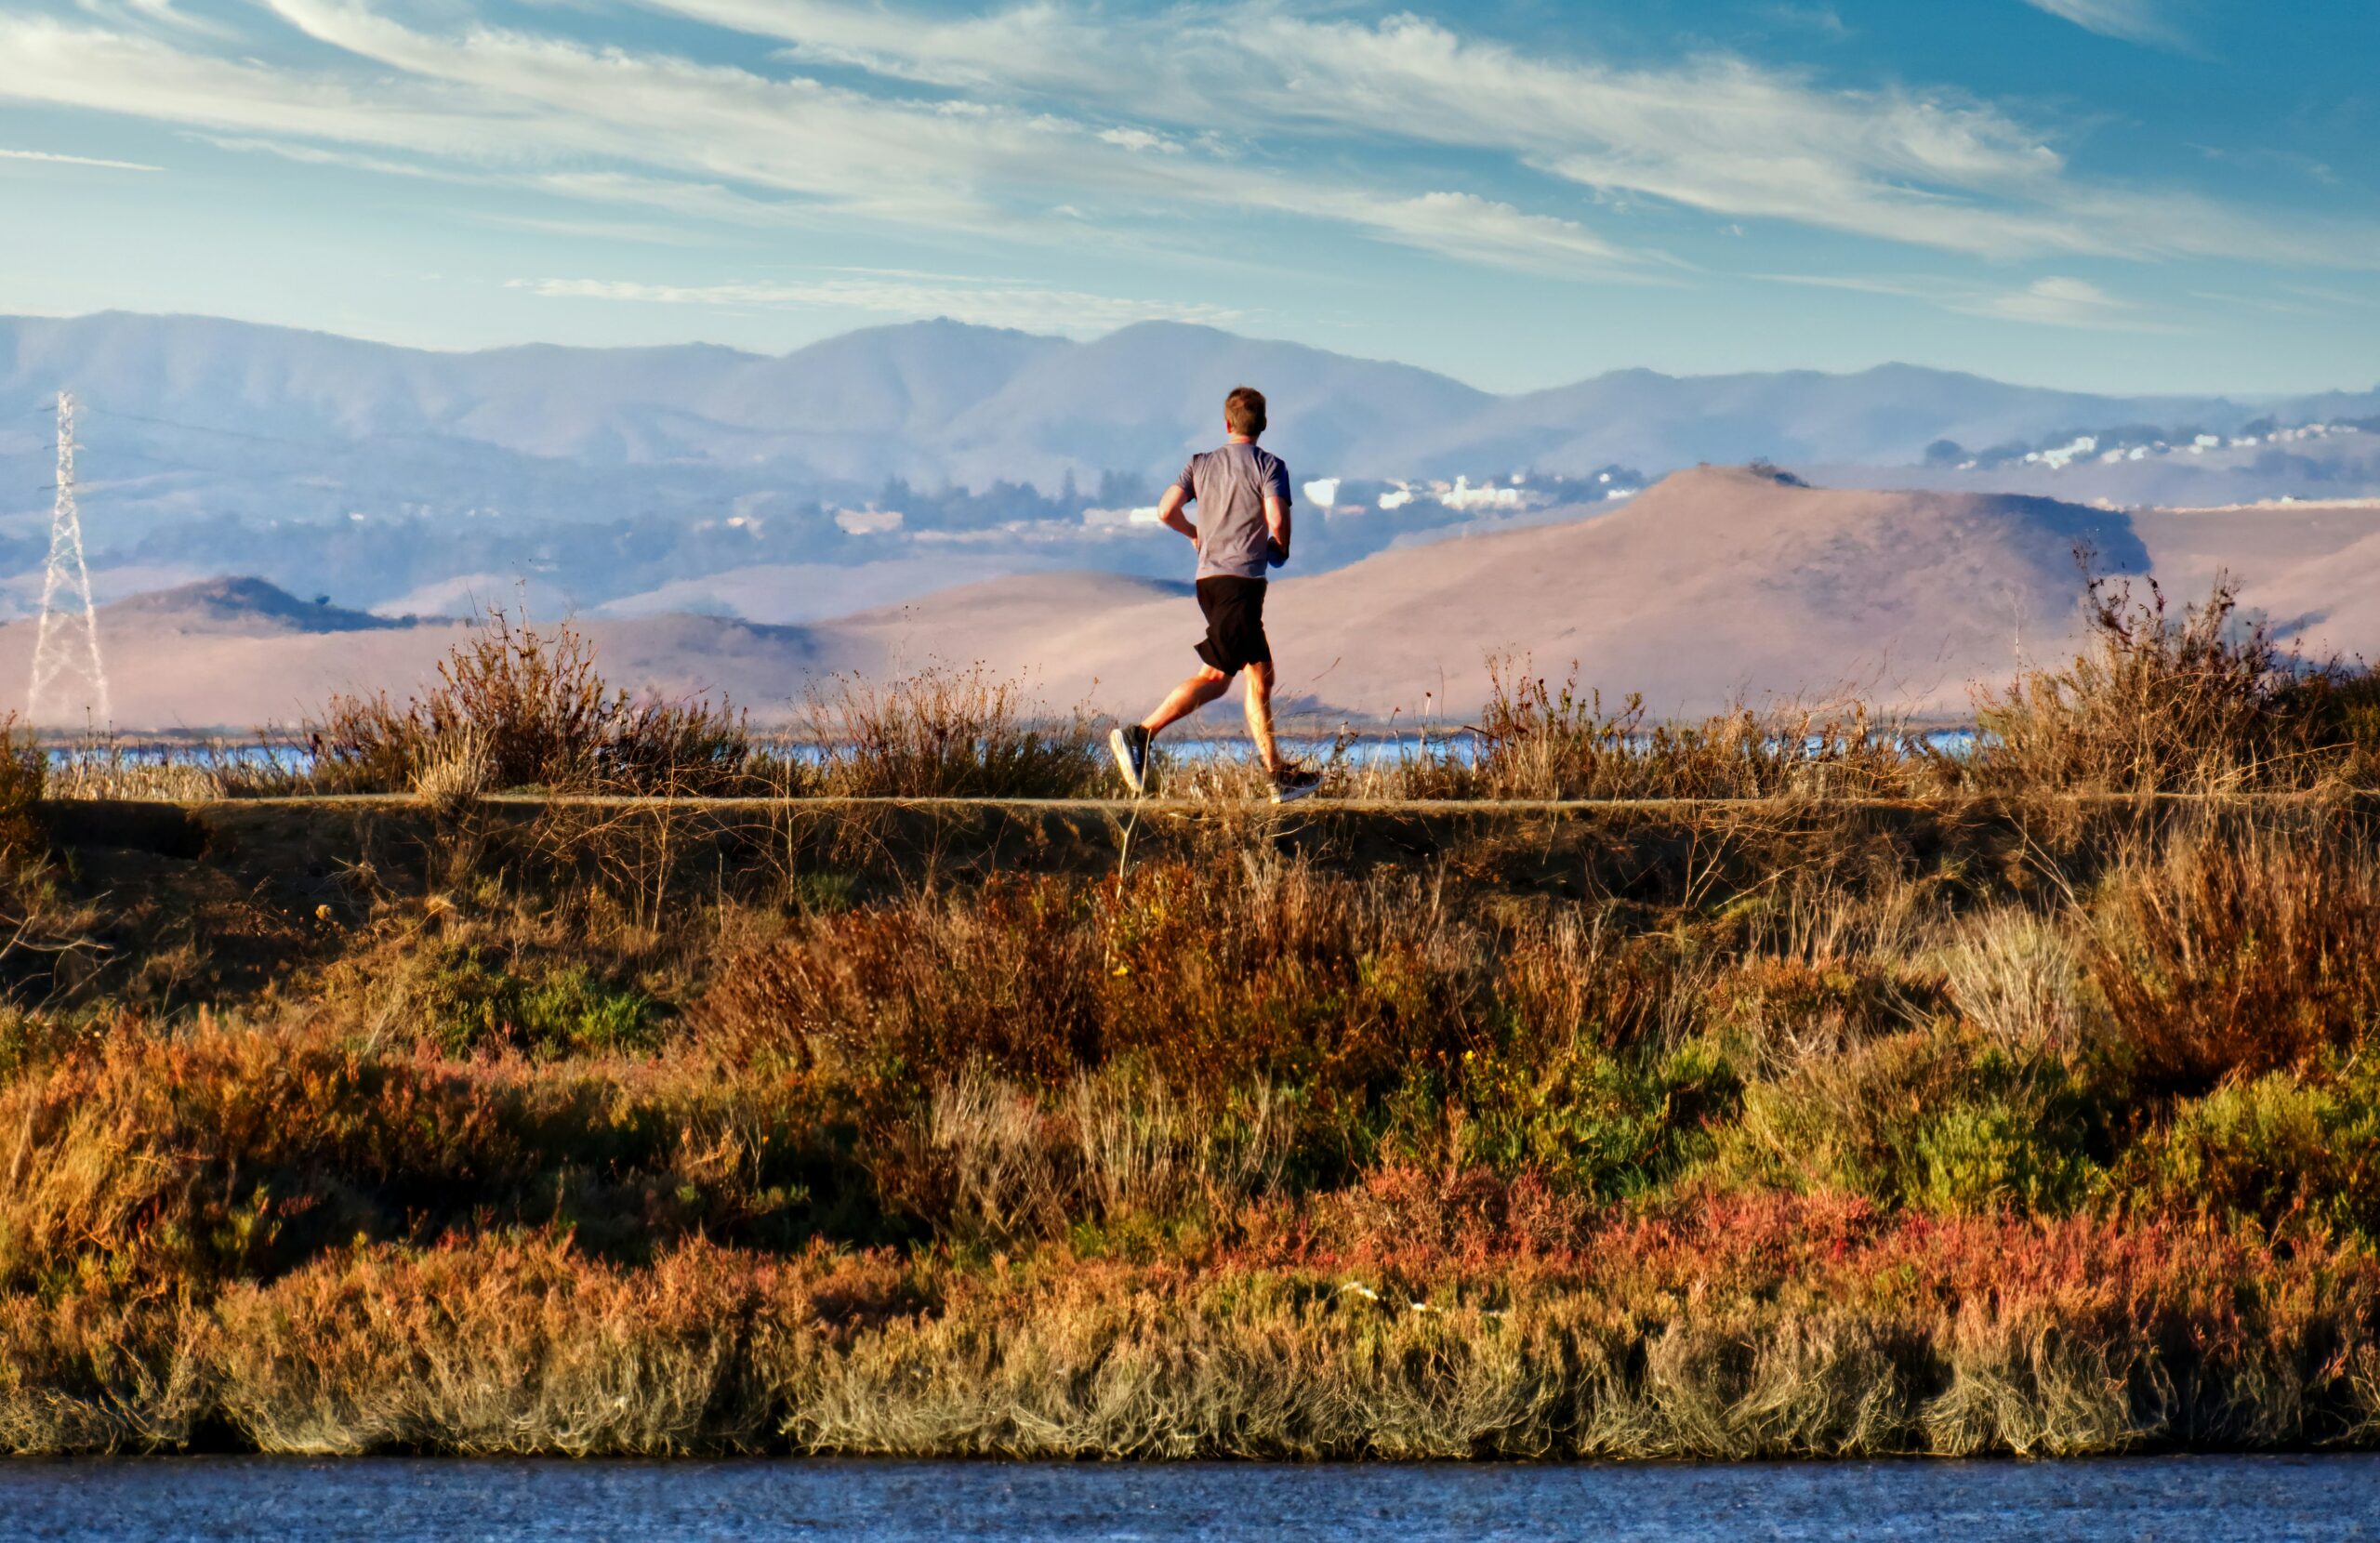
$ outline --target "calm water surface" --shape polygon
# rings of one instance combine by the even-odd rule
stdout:
[[[796,1461],[652,1464],[377,1459],[330,1461],[231,1458],[0,1463],[0,1536],[27,1539],[370,1538],[382,1540],[760,1538],[1147,1540],[1203,1538],[1494,1540],[1553,1537],[1640,1540],[1709,1538],[2209,1540],[2380,1539],[2380,1457],[2165,1457],[2062,1464],[1924,1463],[1685,1467],[1050,1465]]]

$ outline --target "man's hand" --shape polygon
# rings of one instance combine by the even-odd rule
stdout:
[[[1263,499],[1263,508],[1268,528],[1267,561],[1270,566],[1276,568],[1283,566],[1289,559],[1291,533],[1291,521],[1289,502],[1284,498],[1268,493]]]

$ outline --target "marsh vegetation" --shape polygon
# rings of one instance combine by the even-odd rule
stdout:
[[[0,1440],[21,1451],[236,1444],[278,1451],[973,1453],[1170,1457],[1761,1456],[2302,1446],[2380,1438],[2380,885],[2369,678],[2294,659],[2234,620],[2224,594],[2178,618],[2103,593],[2092,653],[1981,698],[1983,733],[1956,754],[1857,713],[1661,726],[1516,670],[1501,676],[1475,752],[1351,772],[1443,810],[1266,809],[1223,796],[1144,820],[1127,854],[1107,811],[839,803],[815,792],[1067,792],[1101,777],[1090,725],[1046,724],[997,681],[953,672],[821,698],[834,756],[769,757],[726,708],[626,701],[570,639],[497,633],[418,701],[333,704],[307,778],[403,795],[378,804],[130,806],[45,796],[46,758],[20,738],[0,778],[8,997],[0,1022]],[[630,803],[488,803],[483,792],[518,785],[659,794]],[[1645,796],[1758,800],[1547,809],[1494,800]],[[757,785],[791,797],[721,806],[668,796]]]

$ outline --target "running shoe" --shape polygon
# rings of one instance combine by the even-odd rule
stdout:
[[[1273,773],[1271,801],[1278,805],[1300,800],[1316,792],[1321,785],[1322,778],[1320,772],[1302,768],[1285,768]]]
[[[1137,797],[1145,791],[1149,773],[1153,735],[1144,726],[1132,724],[1111,731],[1110,745],[1121,773],[1132,794]]]

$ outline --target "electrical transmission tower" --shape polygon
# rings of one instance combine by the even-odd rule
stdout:
[[[85,556],[74,487],[74,404],[72,393],[60,390],[57,406],[57,477],[55,508],[27,705],[27,717],[38,726],[46,709],[58,709],[61,721],[78,712],[94,713],[102,725],[111,719],[108,686],[101,661],[94,602]],[[78,680],[86,690],[78,701],[73,692]]]

